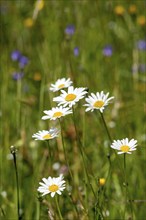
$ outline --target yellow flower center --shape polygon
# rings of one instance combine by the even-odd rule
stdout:
[[[49,188],[49,191],[54,192],[55,192],[60,188],[55,184],[51,184],[53,185],[49,186],[48,190]]]
[[[62,112],[55,112],[53,115],[53,117],[57,117],[55,118],[60,117],[63,115]]]
[[[66,101],[73,101],[76,97],[76,95],[74,94],[68,94],[65,98]]]
[[[64,87],[65,85],[66,84],[61,84],[57,87],[60,89]]]
[[[121,146],[120,150],[126,153],[127,152],[128,152],[130,148],[128,147],[130,146],[124,145],[122,146]]]
[[[104,104],[105,103],[101,100],[97,101],[92,105],[97,108],[101,108]]]
[[[47,134],[43,136],[43,139],[50,139],[52,137],[51,134]]]

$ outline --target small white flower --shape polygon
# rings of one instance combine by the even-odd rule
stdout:
[[[47,115],[45,116],[43,116],[42,119],[44,120],[48,119],[52,120],[56,120],[58,118],[62,118],[60,117],[73,113],[71,112],[73,111],[68,108],[64,108],[61,106],[59,107],[53,108],[50,110],[46,110],[43,112]]]
[[[111,100],[115,97],[112,97],[108,98],[109,94],[110,93],[104,94],[104,93],[102,90],[101,92],[97,92],[96,94],[93,93],[85,99],[88,104],[83,105],[88,107],[86,109],[85,111],[87,111],[85,112],[89,111],[93,112],[95,109],[99,109],[102,114],[105,107],[106,106],[110,103],[110,99]]]
[[[45,178],[41,179],[43,180],[43,182],[39,182],[40,186],[41,185],[37,190],[41,193],[43,193],[42,196],[43,196],[50,193],[52,198],[53,197],[54,197],[56,193],[60,195],[61,195],[62,192],[65,188],[65,181],[62,179],[64,178],[62,174],[60,176],[56,178],[55,177],[51,178],[53,177],[48,177],[47,179]]]
[[[61,90],[61,94],[62,93],[60,96],[53,98],[53,102],[54,101],[58,103],[58,105],[63,105],[64,107],[68,106],[71,107],[76,104],[76,101],[77,103],[80,99],[84,98],[85,94],[87,94],[86,88],[81,88],[83,87],[77,88],[73,88],[75,87],[71,86],[68,88],[68,92],[67,92],[63,90]]]
[[[56,137],[58,137],[59,131],[57,128],[52,128],[49,130],[45,130],[39,131],[35,134],[32,135],[33,138],[35,138],[35,140],[47,140],[52,139]]]
[[[124,138],[126,139],[118,140],[114,140],[114,141],[111,146],[111,148],[118,150],[119,150],[118,154],[121,154],[126,153],[131,154],[131,150],[132,151],[136,150],[137,142],[137,140],[131,139],[129,142],[128,138]]]
[[[61,78],[63,79],[59,79],[54,83],[56,84],[51,84],[50,89],[51,91],[55,92],[60,90],[61,89],[69,87],[73,82],[69,79],[71,78],[65,79],[67,78]]]

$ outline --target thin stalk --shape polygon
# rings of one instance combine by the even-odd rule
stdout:
[[[76,219],[80,219],[80,214],[75,203],[73,198],[71,194],[72,193],[69,193],[67,194],[73,205],[75,209],[76,213],[76,215],[79,217]]]
[[[125,218],[126,211],[127,205],[127,182],[126,169],[126,153],[124,153],[124,179],[125,193],[125,205],[124,216],[124,220]]]
[[[47,145],[49,153],[50,160],[52,161],[52,153],[51,152],[49,140],[46,140]]]
[[[59,122],[61,131],[61,135],[62,143],[64,154],[65,160],[67,164],[72,181],[73,179],[73,177],[70,167],[67,157],[67,155],[65,147],[63,135],[63,131],[60,119],[59,118]]]
[[[21,117],[21,90],[22,84],[21,79],[19,80],[17,80],[17,131],[18,131],[20,127],[20,123],[21,119],[20,121]]]
[[[125,219],[126,210],[127,206],[127,198],[129,193],[128,190],[127,174],[126,169],[126,153],[124,153],[124,179],[125,185],[124,183],[125,189],[125,206],[124,217]],[[132,219],[133,219],[133,213],[132,204],[132,200],[130,199],[128,199],[129,201],[128,202],[130,202],[130,206]]]
[[[59,218],[59,220],[63,220],[63,219],[59,206],[57,196],[55,198],[57,210],[58,210]]]
[[[16,158],[16,150],[14,146],[11,146],[10,149],[13,156],[14,166],[15,167],[16,181],[17,195],[17,212],[18,220],[22,219],[19,210],[20,212],[20,207],[19,192],[19,185],[18,172]]]
[[[107,134],[110,142],[112,143],[112,139],[106,124],[103,114],[100,112],[101,118],[102,120]]]
[[[82,157],[84,169],[89,183],[90,185],[89,177],[85,163],[84,154],[81,146],[82,146],[81,140],[80,140],[77,129],[75,119],[75,114],[74,109],[72,106],[73,116],[73,121],[75,129],[76,135],[77,139],[76,137],[77,141],[81,155]]]
[[[76,133],[77,139],[78,144],[82,159],[84,168],[86,175],[86,181],[87,181],[89,186],[90,186],[92,192],[96,200],[97,200],[97,197],[94,191],[92,184],[90,183],[90,179],[88,173],[88,172],[85,161],[84,154],[82,147],[83,147],[82,144],[82,143],[78,134],[78,133],[75,120],[75,114],[74,109],[72,106],[73,116],[73,120]],[[101,209],[99,207],[96,208]],[[100,213],[101,215],[101,212]]]
[[[41,219],[40,212],[41,206],[41,202],[38,197],[38,200],[36,210],[36,220],[40,220]]]
[[[2,216],[5,217],[5,213],[2,207],[0,207]]]

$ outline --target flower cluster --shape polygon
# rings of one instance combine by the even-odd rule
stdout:
[[[100,112],[101,116],[102,115],[105,109],[114,98],[113,96],[109,98],[109,91],[108,93],[104,93],[104,91],[93,93],[87,95],[88,91],[86,90],[88,89],[83,87],[75,88],[72,85],[73,83],[70,78],[66,79],[67,78],[61,78],[63,79],[58,79],[55,83],[50,85],[50,91],[55,92],[56,92],[60,91],[60,95],[56,97],[53,98],[53,101],[57,103],[59,105],[49,110],[44,110],[45,115],[42,118],[42,120],[60,120],[61,117],[64,117],[68,115],[73,113],[73,106],[77,103],[82,99],[85,98],[86,103],[82,105],[86,107],[85,112],[91,111],[92,112],[95,110]],[[63,179],[63,175],[61,174],[58,178],[52,177],[48,177],[48,179],[44,178],[42,180],[44,181],[39,183],[41,185],[38,189],[38,191],[43,194],[41,195],[51,194],[51,197],[54,197],[56,193],[60,195],[61,193],[65,188],[65,182]],[[129,140],[130,139],[126,138],[122,140],[114,140],[110,147],[114,149],[118,150],[118,154],[131,154],[132,151],[136,150],[137,142],[137,141],[133,139]],[[58,137],[59,131],[57,128],[52,128],[49,130],[43,130],[38,132],[32,136],[36,140],[49,140]],[[98,183],[102,186],[105,184],[105,179],[101,178]]]
[[[11,57],[12,61],[18,62],[19,70],[19,71],[14,72],[12,75],[12,79],[17,80],[19,80],[24,77],[24,70],[25,66],[29,63],[29,60],[26,56],[22,55],[20,51],[18,50],[14,50],[13,52],[12,50]]]
[[[11,59],[14,61],[18,61],[19,67],[22,69],[27,65],[29,61],[27,57],[22,54],[21,53],[20,51],[16,50],[12,52],[11,55]]]

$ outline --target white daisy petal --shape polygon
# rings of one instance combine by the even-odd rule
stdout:
[[[46,130],[38,131],[38,133],[32,135],[32,138],[35,138],[35,140],[47,140],[52,139],[56,137],[58,137],[59,131],[57,128],[51,128],[50,130]]]
[[[88,111],[92,111],[96,109],[98,109],[102,114],[106,105],[107,106],[109,104],[110,100],[114,98],[115,97],[112,97],[108,98],[109,93],[105,94],[104,93],[102,90],[99,94],[99,92],[95,93],[97,94],[91,93],[91,95],[86,98],[85,99],[85,100],[87,103],[83,105],[87,107],[85,111],[87,112]]]
[[[126,139],[118,140],[116,141],[115,139],[111,145],[111,148],[118,150],[119,150],[118,154],[122,154],[124,153],[131,154],[131,150],[132,151],[136,150],[137,142],[137,140],[131,139],[130,142],[128,138],[124,138]]]
[[[47,114],[47,116],[43,116],[42,119],[44,120],[48,119],[52,120],[56,120],[56,119],[60,118],[69,114],[72,114],[72,110],[69,108],[64,108],[62,106],[58,107],[54,108],[54,106],[51,110],[47,111],[45,111],[43,112]]]
[[[46,178],[48,179],[44,178],[42,180],[43,182],[38,183],[42,186],[38,187],[37,191],[38,191],[43,194],[41,195],[43,196],[50,193],[52,198],[53,197],[54,197],[56,193],[60,195],[61,195],[62,192],[65,188],[65,181],[62,179],[64,178],[62,174],[60,176],[56,178],[54,176],[53,178],[51,177]]]
[[[77,103],[80,99],[84,98],[84,97],[87,93],[86,88],[75,88],[75,90],[73,86],[71,86],[68,88],[68,92],[63,92],[65,91],[61,90],[61,95],[57,97],[53,98],[53,102],[54,101],[58,103],[58,106],[63,105],[64,107],[69,106],[70,108]]]
[[[51,91],[55,92],[60,90],[64,88],[68,88],[73,82],[69,79],[71,78],[66,79],[64,78],[60,79],[59,79],[54,83],[56,84],[51,84],[50,88],[50,92]]]

